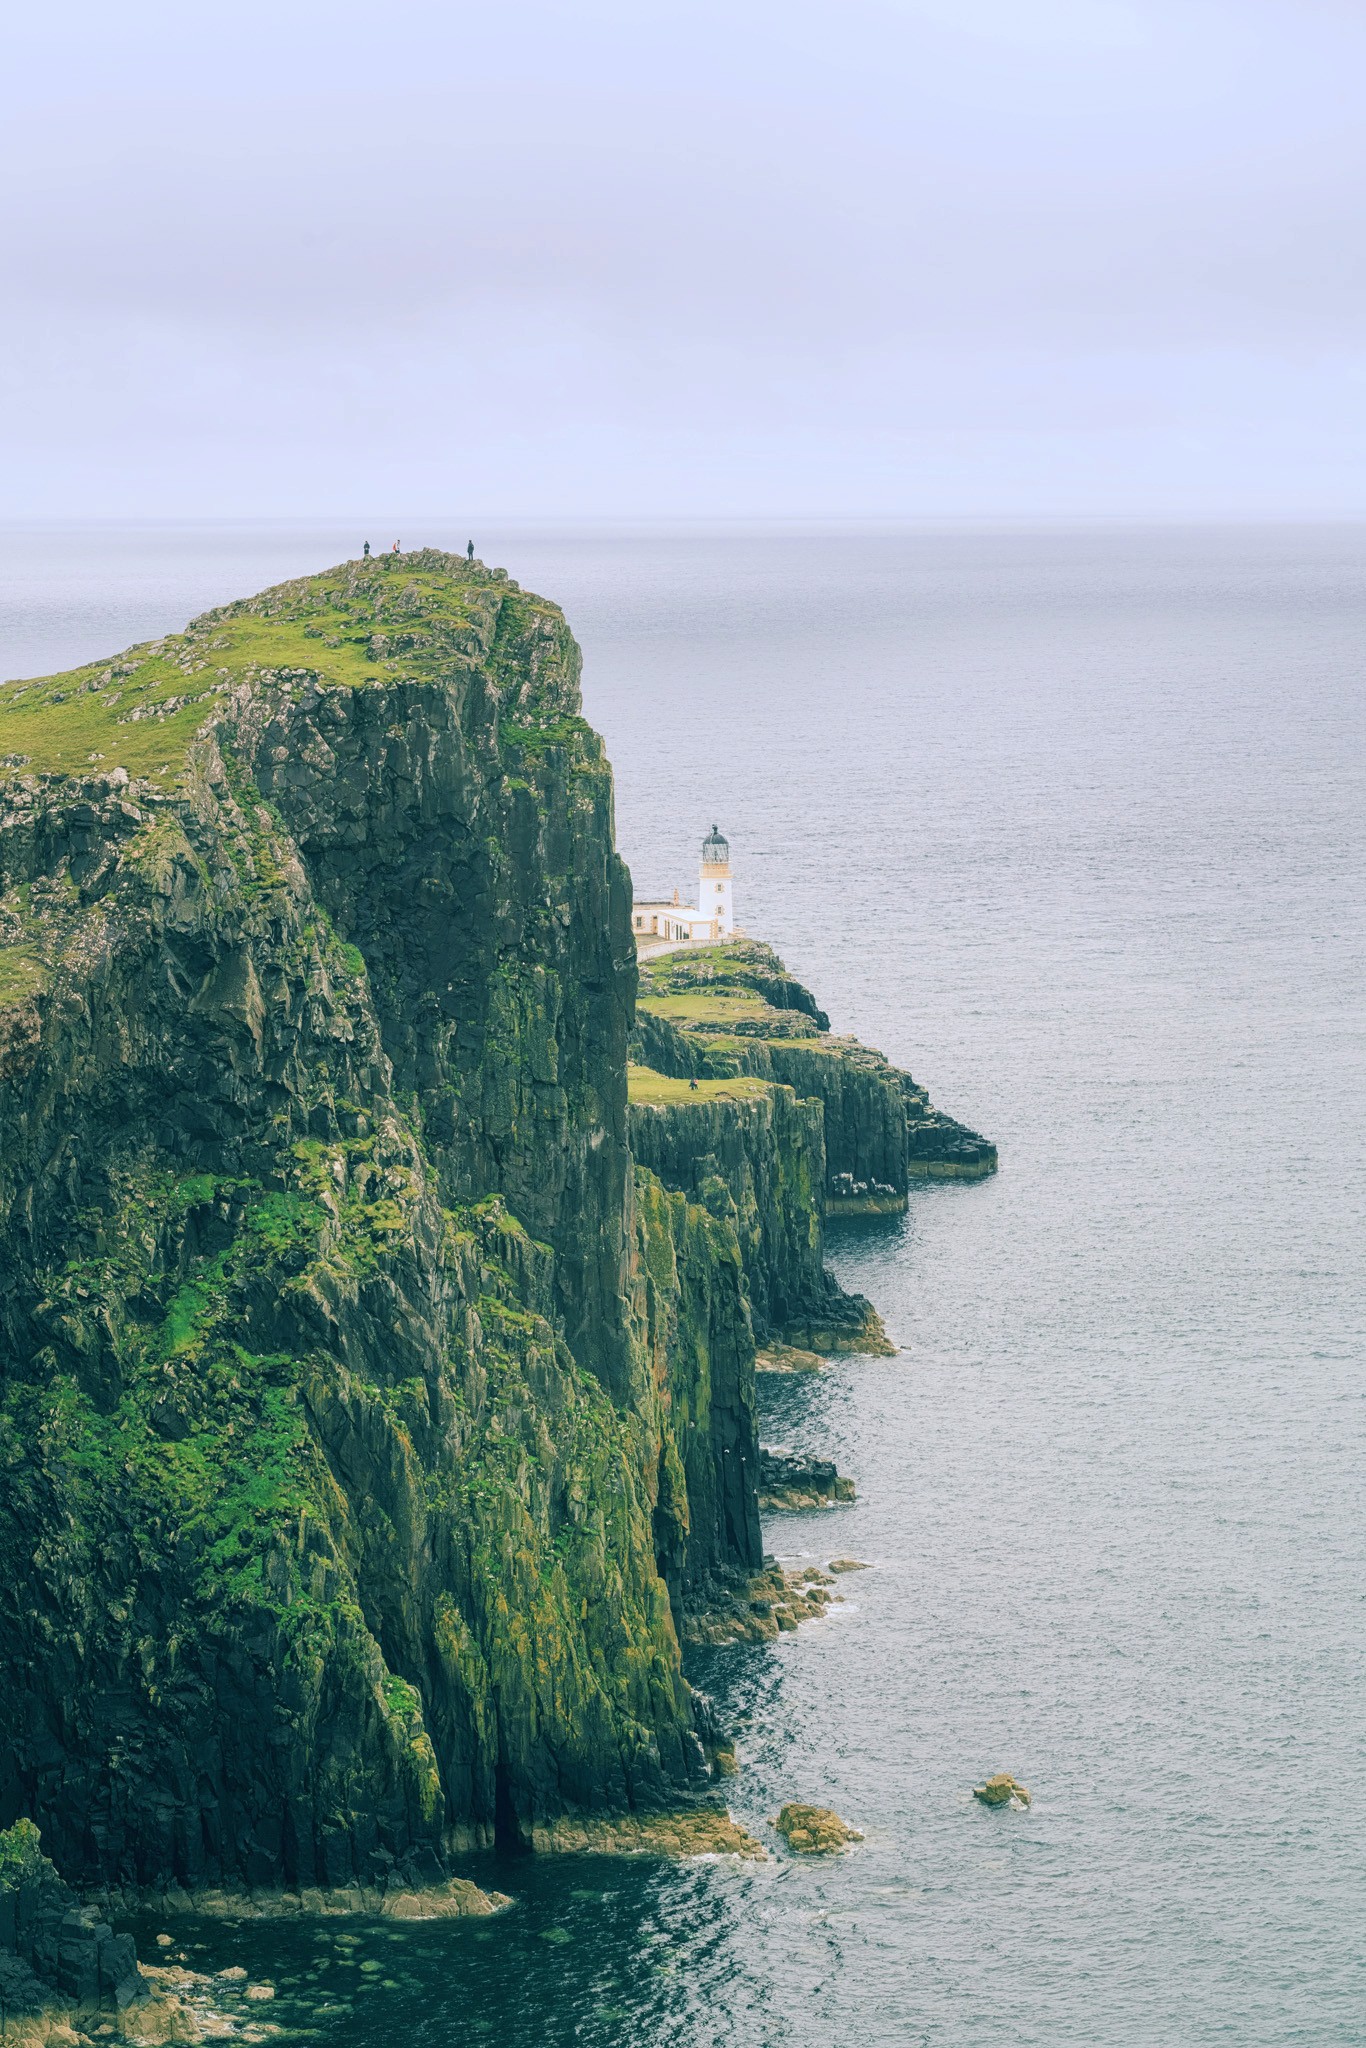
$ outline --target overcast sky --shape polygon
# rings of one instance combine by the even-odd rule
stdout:
[[[278,516],[368,512],[545,517],[699,516],[819,518],[1031,514],[1366,514],[1366,0],[483,0],[56,1],[10,14],[0,54],[5,82],[0,516]]]

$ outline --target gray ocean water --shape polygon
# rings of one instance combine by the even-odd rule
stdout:
[[[1363,1216],[1366,1212],[1366,528],[863,533],[475,534],[481,554],[564,604],[585,648],[585,704],[616,765],[619,839],[643,892],[692,882],[697,842],[714,819],[731,838],[739,915],[818,991],[836,1026],[878,1044],[1002,1150],[994,1181],[919,1189],[906,1219],[845,1228],[836,1241],[840,1277],[873,1297],[903,1351],[767,1388],[765,1440],[831,1452],[860,1487],[848,1510],[769,1518],[770,1549],[872,1559],[832,1618],[770,1645],[710,1655],[703,1676],[742,1731],[733,1809],[759,1833],[784,1798],[830,1803],[867,1834],[865,1846],[830,1864],[644,1866],[601,1861],[479,1866],[519,1896],[518,1910],[491,1925],[364,1929],[359,1947],[282,1929],[190,1927],[190,1954],[275,1978],[275,2018],[346,2048],[906,2044],[937,2048],[1273,2048],[1366,2042],[1366,1405]],[[51,670],[179,624],[194,610],[358,551],[364,532],[244,528],[8,531],[0,564],[0,673]],[[1029,1813],[985,1812],[969,1787],[1002,1768],[1034,1789]],[[402,538],[463,546],[465,531],[429,525]]]

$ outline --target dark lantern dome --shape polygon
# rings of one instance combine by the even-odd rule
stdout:
[[[710,865],[727,864],[729,859],[728,841],[719,833],[718,827],[714,824],[710,834],[703,842],[701,852],[702,862]]]

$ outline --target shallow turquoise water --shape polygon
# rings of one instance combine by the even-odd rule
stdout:
[[[766,1387],[766,1440],[832,1451],[861,1488],[853,1508],[769,1520],[770,1547],[816,1560],[842,1550],[873,1561],[832,1617],[774,1645],[709,1655],[698,1674],[741,1727],[734,1809],[758,1831],[785,1797],[833,1803],[868,1839],[838,1863],[650,1867],[594,1860],[481,1869],[519,1899],[493,1924],[359,1930],[359,1949],[269,1926],[200,1929],[213,1957],[279,1980],[278,2016],[345,2044],[905,2044],[939,2048],[1142,2048],[1357,2043],[1366,2037],[1363,1531],[1366,881],[1366,530],[628,537],[507,534],[481,551],[565,603],[587,649],[586,704],[617,766],[619,837],[644,889],[685,885],[713,817],[731,835],[739,915],[817,989],[836,1023],[879,1044],[1002,1146],[996,1180],[918,1190],[907,1220],[846,1228],[836,1239],[840,1276],[872,1295],[904,1351]],[[242,530],[8,536],[0,573],[3,671],[61,666],[178,622],[192,609],[352,551],[364,535]],[[968,1788],[998,1767],[1033,1787],[1029,1814],[983,1812]]]

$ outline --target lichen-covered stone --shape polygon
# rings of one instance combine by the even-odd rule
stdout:
[[[814,1567],[788,1571],[769,1559],[761,1571],[709,1589],[709,1597],[686,1608],[681,1623],[684,1640],[693,1645],[725,1646],[735,1643],[773,1641],[781,1634],[795,1632],[802,1622],[824,1617],[831,1599],[829,1576]]]
[[[793,1852],[807,1854],[826,1854],[839,1852],[850,1843],[864,1840],[863,1835],[848,1825],[832,1809],[796,1803],[784,1804],[773,1825]]]
[[[995,1808],[1012,1804],[1027,1808],[1031,1803],[1031,1796],[1028,1790],[1007,1773],[999,1773],[990,1777],[981,1785],[974,1788],[974,1797],[984,1805]]]
[[[722,1808],[705,1805],[651,1815],[562,1819],[538,1831],[534,1845],[542,1851],[558,1853],[604,1853],[684,1858],[702,1855],[734,1855],[747,1860],[765,1860],[766,1850]]]

